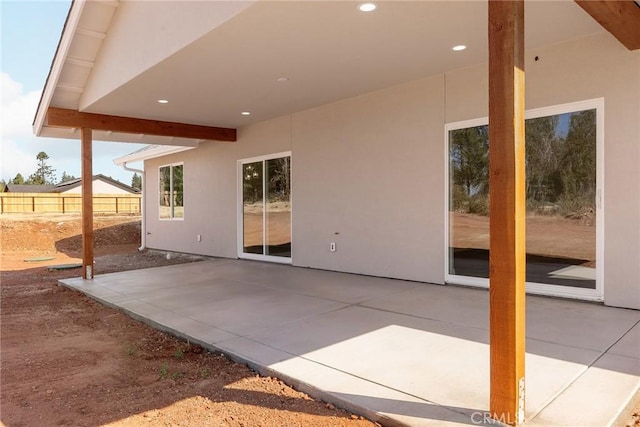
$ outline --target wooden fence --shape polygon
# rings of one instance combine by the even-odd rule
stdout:
[[[0,214],[11,213],[81,213],[82,207],[82,199],[80,194],[44,193],[0,193]],[[141,194],[98,194],[93,196],[93,209],[94,213],[108,214],[132,214],[139,215],[141,212]]]

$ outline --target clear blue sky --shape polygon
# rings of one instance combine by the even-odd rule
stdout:
[[[37,169],[36,155],[42,150],[49,155],[49,164],[55,168],[58,181],[64,171],[79,178],[81,169],[79,141],[34,137],[31,128],[39,98],[48,74],[71,2],[67,0],[30,1],[26,0],[0,0],[0,96],[1,100],[0,123],[0,179],[7,181],[20,172],[25,179]],[[117,179],[126,184],[131,184],[132,174],[113,164],[112,160],[140,148],[141,144],[94,142],[93,151],[94,158],[93,167],[94,174],[102,174]],[[131,166],[142,167],[138,164]]]

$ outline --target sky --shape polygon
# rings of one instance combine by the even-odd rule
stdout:
[[[61,34],[70,5],[70,0],[0,0],[0,138],[0,180],[10,181],[19,172],[25,179],[37,170],[37,154],[43,150],[49,157],[48,163],[56,170],[56,183],[60,180],[63,172],[79,178],[81,173],[80,141],[37,137],[33,136],[32,125],[37,107]],[[130,185],[133,173],[113,164],[113,160],[144,146],[140,144],[116,143],[93,141],[93,173],[106,175]],[[142,169],[142,163],[132,163],[131,167]]]

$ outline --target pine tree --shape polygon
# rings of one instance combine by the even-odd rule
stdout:
[[[25,181],[23,177],[20,173],[17,173],[15,177],[11,180],[10,181],[11,184],[20,185],[24,184],[25,182]]]
[[[132,175],[131,187],[135,188],[133,189],[141,190],[142,188],[142,177],[136,173],[134,173],[133,177]]]
[[[55,176],[55,169],[47,163],[49,156],[44,152],[39,152],[36,157],[38,161],[38,168],[35,173],[30,176],[26,183],[31,184],[39,185],[50,184],[54,184]]]
[[[70,174],[67,174],[66,171],[63,171],[63,173],[60,182],[65,182],[67,181],[76,179],[76,177]]]

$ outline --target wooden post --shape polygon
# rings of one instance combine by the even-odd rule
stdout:
[[[489,0],[489,114],[490,166],[490,410],[492,417],[504,423],[514,425],[524,422],[525,388],[525,270],[526,259],[525,236],[525,144],[524,109],[524,0],[505,1]]]
[[[82,224],[83,268],[83,279],[93,279],[94,275],[93,267],[94,261],[93,219],[92,162],[92,128],[82,128],[81,137],[82,178]]]

